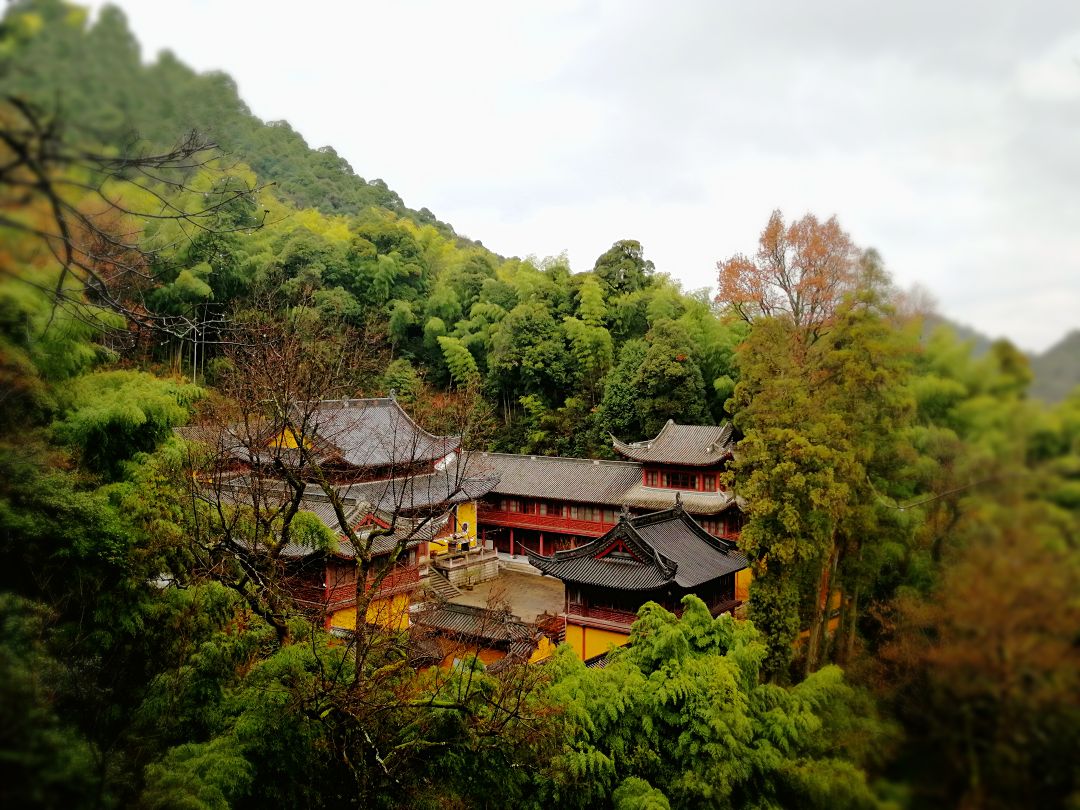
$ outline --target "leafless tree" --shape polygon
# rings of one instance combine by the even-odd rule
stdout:
[[[416,651],[424,647],[425,633],[369,621],[369,607],[392,590],[403,558],[444,519],[449,504],[473,497],[470,490],[481,471],[469,469],[469,455],[455,452],[473,430],[467,396],[457,400],[461,438],[433,449],[431,434],[396,416],[379,423],[364,436],[356,436],[356,421],[344,417],[373,405],[371,400],[349,400],[382,363],[371,336],[320,321],[309,306],[281,308],[266,302],[253,310],[246,325],[249,336],[223,350],[229,366],[219,385],[223,396],[208,403],[199,422],[187,431],[191,454],[188,480],[193,528],[190,576],[214,578],[238,592],[251,611],[272,625],[281,644],[309,643],[320,667],[314,692],[303,695],[304,706],[323,724],[360,781],[371,778],[371,761],[384,780],[395,782],[430,746],[452,744],[455,740],[421,734],[403,738],[403,731],[440,713],[453,713],[470,739],[493,747],[511,725],[524,734],[544,734],[533,692],[545,673],[526,664],[518,651],[494,678],[479,666],[417,673]],[[355,614],[352,632],[343,632],[332,655],[322,652],[317,619],[306,637],[297,638],[295,616],[303,612],[316,620],[329,604],[299,603],[287,567],[297,548],[311,543],[306,513],[316,508],[353,565],[335,569],[341,579],[328,586],[351,588]],[[458,639],[468,659],[477,639]],[[505,612],[493,611],[480,622],[498,622]],[[379,516],[381,523],[363,522],[367,515]]]
[[[188,339],[207,326],[186,315],[166,315],[151,311],[145,296],[159,284],[150,265],[178,241],[190,240],[199,234],[252,230],[262,226],[262,217],[252,217],[240,225],[225,224],[221,213],[238,202],[251,203],[260,188],[241,177],[225,160],[218,146],[192,131],[168,151],[154,152],[133,139],[120,151],[87,148],[70,142],[60,119],[15,96],[0,97],[0,228],[45,248],[60,266],[56,277],[45,280],[0,263],[0,272],[11,273],[49,296],[53,306],[100,325],[100,320],[89,315],[88,304],[116,312],[134,325]],[[175,225],[176,239],[150,252],[142,242],[143,229],[150,221]]]

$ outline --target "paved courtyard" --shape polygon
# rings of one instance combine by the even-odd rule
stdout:
[[[552,614],[561,612],[564,608],[564,590],[562,582],[546,576],[505,570],[495,579],[473,586],[471,590],[462,587],[462,595],[451,600],[456,603],[482,607],[496,607],[509,604],[511,612],[527,622],[533,622],[539,614],[546,612]]]

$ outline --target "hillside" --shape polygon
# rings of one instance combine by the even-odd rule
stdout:
[[[94,139],[121,145],[135,137],[153,148],[168,148],[193,129],[218,144],[223,150],[249,164],[263,182],[273,182],[277,195],[298,208],[314,208],[327,214],[353,215],[377,206],[452,235],[453,229],[426,209],[412,210],[382,179],[365,180],[331,147],[311,148],[286,121],[262,122],[239,97],[234,80],[220,72],[198,74],[167,51],[151,63],[143,63],[140,47],[120,10],[107,6],[91,24],[86,11],[56,0],[14,3],[7,18],[5,33],[19,43],[17,49],[7,48],[0,56],[0,72],[6,92],[24,96],[57,113],[67,127]]]
[[[1080,384],[1080,330],[1073,330],[1057,343],[1042,353],[1031,358],[1031,365],[1035,378],[1030,390],[1032,396],[1050,403],[1060,402]]]
[[[1080,330],[1074,330],[1044,352],[1028,355],[1033,380],[1028,390],[1031,397],[1050,404],[1060,402],[1080,384]],[[940,326],[952,331],[958,340],[970,346],[972,357],[981,357],[989,351],[995,340],[972,328],[938,315],[933,315],[925,319],[923,331],[924,339]]]

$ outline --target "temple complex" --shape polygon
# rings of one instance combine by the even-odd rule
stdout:
[[[613,438],[613,449],[628,460],[614,461],[480,452],[474,467],[487,470],[497,481],[480,503],[479,521],[481,538],[503,554],[522,555],[532,552],[542,555],[567,549],[601,536],[615,526],[624,507],[636,515],[673,507],[678,499],[684,508],[712,537],[736,540],[743,523],[738,500],[723,484],[719,476],[733,451],[732,426],[682,426],[669,421],[653,440],[629,443]]]
[[[302,403],[284,431],[231,427],[209,436],[204,429],[185,429],[189,437],[216,445],[227,471],[217,493],[227,488],[238,507],[250,493],[272,501],[278,484],[283,504],[294,492],[273,476],[275,468],[292,463],[303,481],[310,474],[299,510],[313,515],[338,537],[336,545],[320,548],[290,543],[280,550],[285,583],[297,605],[327,629],[348,633],[360,620],[398,629],[411,628],[418,618],[438,639],[442,663],[451,662],[463,648],[482,648],[491,660],[530,660],[563,637],[585,660],[625,642],[639,606],[652,600],[676,612],[685,593],[698,594],[714,613],[730,611],[747,598],[749,567],[735,546],[743,520],[739,501],[721,480],[734,446],[731,426],[678,425],[670,420],[653,440],[627,442],[611,437],[620,461],[463,451],[459,436],[436,436],[422,429],[392,396],[387,398]],[[551,632],[553,617],[488,616],[484,609],[447,604],[461,588],[497,575],[503,564],[554,577],[565,584],[565,611],[557,632]],[[357,551],[341,528],[340,517],[324,487],[328,484],[358,542],[372,542],[367,586],[376,590],[369,603],[357,601],[369,591],[358,583]]]

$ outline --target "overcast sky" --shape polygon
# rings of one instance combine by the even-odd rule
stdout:
[[[1042,350],[1080,324],[1080,1],[1020,2],[801,2],[493,2],[320,2],[120,0],[149,60],[166,47],[198,70],[222,69],[232,75],[253,112],[265,120],[286,119],[314,146],[332,145],[367,179],[382,177],[413,208],[427,207],[461,232],[508,256],[568,254],[573,269],[584,270],[618,238],[638,239],[656,265],[691,289],[714,285],[715,260],[755,249],[757,237],[774,207],[790,216],[835,214],[859,245],[877,247],[900,286],[918,283],[932,291],[943,313],[993,336],[1006,335],[1025,349]]]

